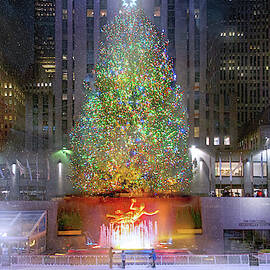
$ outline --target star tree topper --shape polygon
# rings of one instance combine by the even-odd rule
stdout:
[[[123,7],[128,8],[132,8],[136,6],[136,0],[123,0]]]

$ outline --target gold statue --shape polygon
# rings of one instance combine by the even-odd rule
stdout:
[[[135,207],[136,199],[132,199],[130,209],[131,211],[124,213],[124,212],[120,210],[116,210],[114,215],[107,214],[106,216],[110,219],[110,223],[115,224],[133,224],[137,221],[138,221],[141,216],[144,215],[151,216],[156,214],[160,211],[158,210],[157,210],[154,212],[148,212],[144,211],[145,207],[145,205],[143,202],[139,207]]]

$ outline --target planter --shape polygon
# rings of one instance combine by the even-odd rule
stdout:
[[[78,236],[82,234],[82,231],[80,230],[66,230],[64,231],[58,231],[58,236]]]

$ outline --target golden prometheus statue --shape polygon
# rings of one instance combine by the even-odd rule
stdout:
[[[131,210],[125,213],[121,210],[116,210],[114,215],[109,214],[105,215],[110,219],[110,223],[113,224],[133,224],[140,219],[140,217],[144,215],[151,216],[156,214],[160,211],[158,210],[157,210],[154,212],[147,212],[143,209],[145,209],[145,205],[143,202],[139,207],[135,207],[136,199],[132,199],[131,202],[130,209]]]

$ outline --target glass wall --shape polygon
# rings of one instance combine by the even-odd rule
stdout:
[[[238,177],[243,176],[243,167],[242,163],[238,162],[231,162],[231,166],[232,174],[233,177]],[[221,175],[225,177],[229,177],[230,175],[230,162],[221,162],[221,171]],[[216,176],[220,176],[220,163],[218,162],[216,162],[215,165],[215,174]]]

